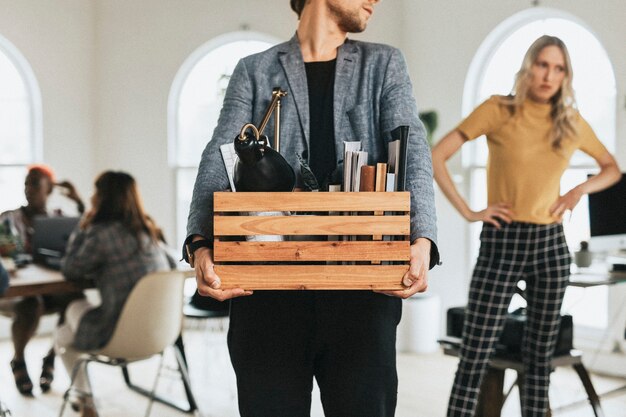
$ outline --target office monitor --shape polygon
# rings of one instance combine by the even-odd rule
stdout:
[[[626,174],[623,174],[619,182],[605,190],[595,193],[589,195],[589,209],[590,231],[591,238],[589,244],[591,251],[613,253],[619,252],[620,255],[626,255]]]

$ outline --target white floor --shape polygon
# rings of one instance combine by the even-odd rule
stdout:
[[[235,379],[229,362],[225,331],[218,326],[208,329],[188,328],[184,334],[192,381],[202,415],[206,417],[237,417]],[[437,353],[426,355],[400,354],[398,360],[399,384],[399,397],[396,417],[444,417],[448,394],[456,365],[456,359]],[[19,395],[14,386],[9,366],[13,348],[6,339],[0,342],[0,399],[11,409],[13,417],[45,417],[58,415],[63,392],[69,382],[58,360],[56,376],[51,392],[43,395],[37,387],[33,397],[29,398]],[[147,404],[144,398],[128,390],[124,383],[119,369],[93,364],[91,373],[101,417],[122,417],[143,415]],[[585,395],[579,380],[574,372],[568,369],[559,368],[553,375],[551,402],[555,408],[584,399]],[[31,378],[36,381],[41,359],[49,347],[50,339],[43,337],[34,340],[29,346],[27,357]],[[606,417],[626,417],[626,390],[603,399],[602,403]],[[153,378],[157,364],[157,360],[150,360],[131,367],[133,378],[147,387]],[[158,391],[183,401],[182,386],[171,369],[161,380]],[[593,380],[596,388],[600,394],[626,384],[626,380],[594,376]],[[562,417],[582,417],[593,416],[591,408],[583,402],[576,406],[553,414]],[[507,402],[502,417],[519,417],[518,392],[514,390]],[[156,403],[151,416],[166,417],[180,417],[188,415]],[[311,417],[322,417],[323,413],[316,390]],[[173,358],[170,352],[165,361],[172,365]],[[71,416],[77,415],[70,410],[64,415]]]

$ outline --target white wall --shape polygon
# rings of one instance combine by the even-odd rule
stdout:
[[[95,63],[94,42],[95,35],[93,2],[80,0],[60,0],[52,2],[44,2],[37,0],[0,0],[0,34],[19,49],[31,66],[41,89],[43,114],[44,161],[55,169],[58,177],[71,179],[84,194],[90,192],[94,170],[94,118],[95,98],[93,94],[93,84]]]

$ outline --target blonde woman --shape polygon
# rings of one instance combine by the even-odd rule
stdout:
[[[531,45],[516,76],[513,94],[509,96],[493,96],[480,105],[433,149],[434,176],[442,191],[463,217],[470,222],[482,221],[481,246],[470,287],[466,311],[460,360],[449,403],[448,416],[474,416],[481,381],[502,329],[509,304],[519,280],[526,280],[527,303],[527,319],[522,349],[525,369],[522,394],[522,416],[527,417],[544,417],[547,411],[550,363],[557,337],[561,304],[568,281],[571,260],[564,236],[561,220],[565,212],[574,208],[584,194],[600,191],[618,181],[621,175],[615,160],[598,139],[588,124],[576,110],[572,82],[572,69],[566,46],[556,37],[542,36]],[[486,134],[489,153],[487,172],[488,206],[480,211],[473,211],[456,189],[445,164],[466,142]],[[573,153],[578,149],[590,155],[600,167],[600,173],[561,195],[559,183]]]

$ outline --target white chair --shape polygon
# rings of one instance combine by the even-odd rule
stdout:
[[[84,353],[74,367],[71,377],[71,384],[65,394],[59,416],[62,416],[73,389],[74,379],[81,365],[85,364],[85,371],[90,361],[109,365],[126,367],[131,362],[143,360],[158,354],[161,355],[161,362],[149,396],[150,400],[145,415],[149,416],[155,397],[155,393],[163,362],[163,351],[174,343],[180,334],[183,320],[183,293],[184,275],[181,271],[152,272],[141,279],[132,290],[124,306],[111,339],[103,348]],[[186,365],[179,352],[174,350],[185,385],[190,386],[189,378]]]

